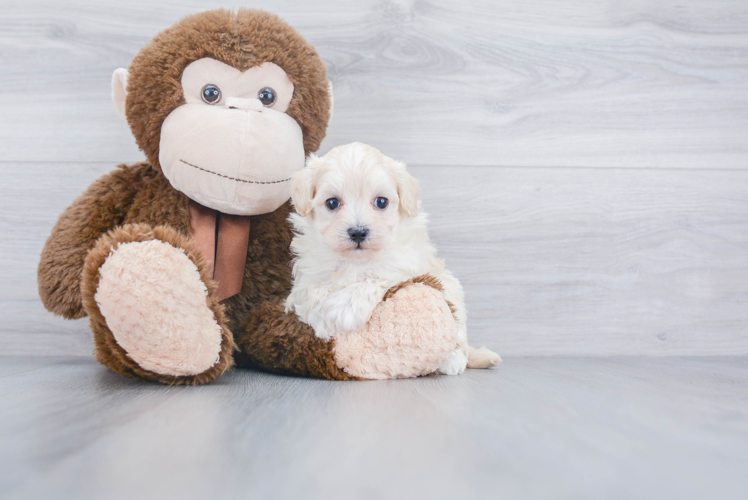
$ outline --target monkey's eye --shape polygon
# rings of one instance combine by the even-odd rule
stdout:
[[[340,201],[336,198],[331,198],[325,201],[325,203],[327,208],[332,211],[336,210],[340,205]]]
[[[375,203],[376,207],[383,210],[383,209],[387,208],[388,204],[388,199],[383,197],[378,197],[375,199]]]
[[[202,99],[205,103],[213,105],[218,103],[221,99],[222,94],[220,89],[216,85],[212,84],[207,84],[202,88],[201,95]]]
[[[265,87],[258,92],[258,98],[262,103],[266,107],[272,107],[276,101],[277,97],[275,91],[269,87]]]

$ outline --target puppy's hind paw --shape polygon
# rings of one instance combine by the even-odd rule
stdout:
[[[437,371],[438,373],[446,375],[460,375],[464,372],[468,362],[468,359],[460,348],[451,353],[450,357],[440,365]]]
[[[472,369],[475,368],[481,369],[495,366],[502,362],[501,357],[496,353],[491,351],[484,346],[478,349],[469,346],[468,355],[468,362],[467,367]]]

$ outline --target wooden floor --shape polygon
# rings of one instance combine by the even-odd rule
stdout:
[[[13,358],[0,358],[0,487],[3,498],[146,499],[268,498],[325,499],[455,498],[548,499],[745,499],[748,482],[748,358],[509,358],[495,370],[472,370],[460,377],[430,377],[412,380],[352,383],[290,378],[236,370],[215,384],[196,388],[168,387],[141,383],[113,374],[87,358]]]

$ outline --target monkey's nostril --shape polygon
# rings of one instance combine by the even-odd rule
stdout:
[[[357,243],[360,243],[365,240],[368,234],[368,229],[359,227],[355,228],[349,228],[348,233],[351,240]]]
[[[227,97],[225,100],[225,105],[230,109],[238,109],[248,111],[261,111],[265,108],[259,100],[260,99],[247,98]]]

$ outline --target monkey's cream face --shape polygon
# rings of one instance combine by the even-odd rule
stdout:
[[[295,88],[282,68],[269,62],[242,72],[231,66],[210,58],[204,58],[191,63],[183,72],[182,85],[186,103],[168,114],[161,128],[159,159],[163,173],[175,188],[201,204],[226,213],[240,215],[256,215],[274,211],[290,198],[290,179],[295,172],[303,168],[305,159],[302,131],[297,122],[286,113]]]

